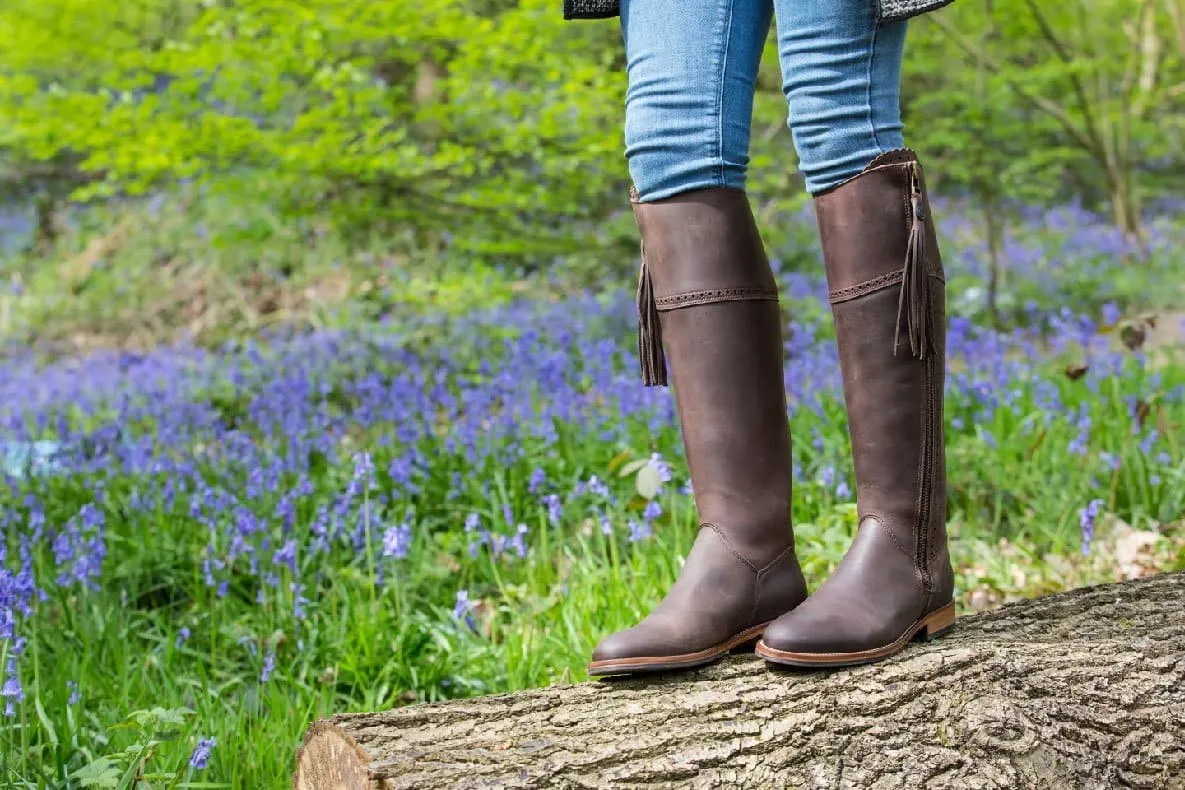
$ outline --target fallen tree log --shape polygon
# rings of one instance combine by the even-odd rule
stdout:
[[[340,714],[313,724],[298,752],[294,785],[298,790],[503,787],[507,788],[756,787],[787,788],[1008,788],[1185,788],[1185,573],[1062,593],[963,618],[948,636],[875,665],[833,672],[773,670],[753,655],[735,656],[698,672],[551,687],[513,694],[418,705],[376,713]]]

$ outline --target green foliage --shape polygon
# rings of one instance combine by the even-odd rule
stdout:
[[[1141,198],[1163,192],[1185,175],[1185,36],[1177,0],[1077,0],[1049,5],[1032,0],[990,0],[956,4],[920,23],[909,44],[905,80],[913,135],[923,149],[941,156],[943,176],[993,200],[999,196],[1031,202],[1074,195],[1108,202],[1120,228],[1141,235]]]
[[[625,74],[618,23],[564,23],[554,0],[422,0],[416,3],[267,0],[134,0],[114,5],[90,0],[9,0],[0,11],[0,167],[10,188],[84,199],[142,192],[187,179],[243,202],[264,201],[289,218],[326,216],[351,240],[408,229],[418,244],[443,256],[515,259],[536,268],[557,256],[625,248],[623,236],[604,232],[605,219],[626,207],[627,176],[621,135]],[[1165,191],[1182,173],[1185,37],[1178,0],[1109,0],[1040,6],[1030,0],[958,3],[912,23],[904,89],[909,142],[928,153],[939,189],[1030,200],[1078,196],[1111,202],[1120,225],[1135,230],[1141,199]],[[752,192],[767,212],[790,211],[801,198],[772,38],[761,69],[754,118]]]
[[[267,200],[295,218],[329,210],[344,228],[412,227],[429,238],[464,224],[468,231],[453,242],[457,251],[540,254],[577,248],[580,240],[554,218],[581,219],[624,194],[616,123],[622,87],[603,28],[564,25],[548,0],[530,0],[493,14],[455,0],[369,3],[254,1],[191,4],[152,0],[121,4],[112,16],[95,2],[15,0],[0,11],[0,115],[10,119],[0,140],[10,159],[29,162],[73,161],[86,182],[73,195],[79,199],[140,192],[185,178],[227,192]]]

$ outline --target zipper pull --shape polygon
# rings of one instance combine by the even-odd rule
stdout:
[[[932,350],[930,340],[933,330],[933,314],[925,255],[926,240],[925,223],[928,219],[921,187],[921,179],[918,162],[910,161],[910,180],[911,226],[908,240],[899,300],[897,323],[893,343],[893,352],[895,356],[902,333],[908,336],[912,355],[922,359]]]

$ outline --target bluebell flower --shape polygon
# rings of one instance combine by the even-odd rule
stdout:
[[[213,749],[216,745],[216,737],[200,738],[188,762],[189,767],[195,770],[203,770],[206,768]]]
[[[605,499],[611,499],[612,497],[610,490],[596,475],[592,475],[587,482],[586,487],[589,494]]]
[[[657,473],[661,482],[666,483],[671,481],[672,475],[670,468],[663,458],[660,453],[652,453],[649,460],[650,465]]]
[[[1091,500],[1085,508],[1080,509],[1079,513],[1082,538],[1081,553],[1085,556],[1090,553],[1090,548],[1094,535],[1096,523],[1104,501],[1097,498]]]
[[[383,534],[383,556],[403,559],[408,555],[412,541],[412,528],[407,522],[388,528]]]
[[[546,508],[549,522],[553,525],[558,525],[561,519],[562,511],[559,495],[554,494],[547,494],[541,500]]]
[[[648,538],[652,536],[652,529],[649,522],[631,519],[628,523],[630,542],[637,542]]]
[[[516,554],[520,557],[526,557],[528,552],[527,546],[525,542],[525,538],[528,533],[528,529],[525,524],[519,523],[517,527],[514,537],[511,542]]]
[[[646,505],[643,512],[642,517],[646,522],[651,522],[661,516],[663,512],[663,509],[657,500],[649,500]]]

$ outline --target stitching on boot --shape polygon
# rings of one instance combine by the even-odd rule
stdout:
[[[792,540],[789,546],[785,549],[773,560],[756,573],[757,575],[754,588],[754,601],[750,616],[750,622],[755,622],[760,606],[762,583],[767,576],[767,572],[789,555],[793,556],[795,547]]]
[[[885,152],[880,154],[871,161],[858,173],[832,186],[812,194],[812,198],[818,198],[831,193],[865,175],[880,169],[902,165],[910,161],[909,154],[915,159],[919,158],[914,149],[903,147]]]
[[[735,287],[696,291],[655,298],[655,303],[658,310],[669,310],[718,302],[748,300],[761,300],[778,301],[778,291],[767,288],[757,287]]]
[[[894,532],[878,514],[866,514],[860,519],[861,523],[865,519],[872,518],[877,525],[886,533],[895,547],[911,560],[911,564],[916,565],[916,553],[912,553],[904,548]]]
[[[880,154],[867,164],[864,171],[874,170],[883,167],[899,165],[919,158],[914,148],[907,147],[894,148]]]
[[[891,286],[902,281],[903,273],[900,269],[853,285],[829,292],[829,300],[831,304],[835,304],[850,300]]]
[[[725,536],[720,528],[714,524],[709,522],[705,522],[700,526],[708,528],[715,532],[728,550],[739,560],[743,563],[756,574],[760,572],[749,561],[735,550]]]
[[[767,573],[770,569],[785,558],[788,554],[792,554],[794,551],[794,546],[792,542],[788,547],[781,552],[778,556],[758,571],[758,580],[760,581]]]
[[[848,301],[891,286],[900,283],[903,278],[903,271],[897,270],[870,279],[857,284],[829,292],[829,301],[832,305]],[[945,282],[943,276],[929,270],[928,276]]]

